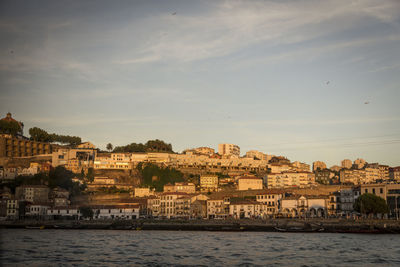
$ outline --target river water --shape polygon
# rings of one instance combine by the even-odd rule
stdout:
[[[95,230],[38,230],[16,229],[1,229],[1,266],[119,266],[123,265],[146,266],[295,266],[400,266],[400,235],[370,235],[348,234],[310,233],[241,232],[170,231]]]

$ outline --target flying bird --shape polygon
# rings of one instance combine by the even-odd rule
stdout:
[[[13,54],[14,52],[15,51],[11,50],[10,53]]]
[[[327,81],[326,84],[328,85],[330,82],[331,81]]]
[[[367,101],[363,104],[369,104],[371,102]]]
[[[173,13],[172,14],[172,15],[176,15],[176,12],[175,12]]]

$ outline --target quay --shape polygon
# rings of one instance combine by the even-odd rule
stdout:
[[[329,219],[288,219],[254,220],[248,219],[236,220],[156,220],[142,219],[144,220],[59,220],[31,221],[27,220],[23,221],[0,221],[0,228],[54,229],[91,229],[114,230],[158,230],[181,231],[248,231],[271,232],[307,232],[330,233],[356,233],[379,234],[400,234],[400,221],[394,220],[351,220]]]

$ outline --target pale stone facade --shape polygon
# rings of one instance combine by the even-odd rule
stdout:
[[[236,145],[232,144],[219,144],[218,147],[218,153],[221,155],[236,157],[240,157],[240,147]]]
[[[263,189],[263,180],[260,178],[254,177],[250,177],[252,176],[247,177],[243,176],[245,177],[240,177],[238,180],[238,189],[239,191],[244,190],[258,190]]]
[[[218,190],[219,180],[218,181],[218,176],[214,175],[203,175],[201,176],[200,177],[200,183],[201,191],[209,192],[213,192]]]

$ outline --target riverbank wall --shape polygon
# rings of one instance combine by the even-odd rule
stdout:
[[[392,220],[356,220],[358,221],[346,220],[314,219],[301,220],[276,219],[272,220],[86,220],[74,221],[70,220],[66,221],[27,221],[0,221],[0,228],[6,229],[11,228],[46,229],[89,229],[132,230],[159,230],[182,231],[248,231],[271,232],[305,232],[338,233],[373,233],[400,234],[400,221]]]

